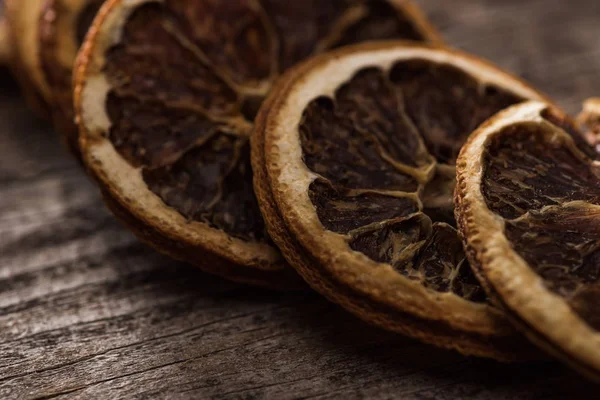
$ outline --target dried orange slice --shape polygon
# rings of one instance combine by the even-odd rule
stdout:
[[[528,343],[517,336],[500,311],[487,303],[485,294],[471,271],[455,228],[453,198],[455,182],[455,159],[468,134],[497,111],[526,99],[539,99],[544,97],[516,78],[483,61],[456,51],[401,42],[363,45],[340,50],[312,60],[281,80],[259,116],[252,145],[256,192],[272,238],[288,260],[315,289],[363,319],[388,329],[467,354],[510,360],[531,355]]]
[[[306,57],[346,44],[373,39],[404,38],[437,42],[437,35],[414,8],[402,1],[320,0],[290,2],[282,0],[199,0],[195,1],[175,0],[112,0],[106,3],[92,27],[78,61],[75,99],[80,129],[80,145],[85,162],[104,190],[108,205],[144,240],[163,252],[197,265],[210,272],[244,282],[282,287],[297,284],[300,280],[268,238],[252,188],[249,142],[255,115],[275,79],[286,69]]]
[[[10,33],[14,47],[14,55],[15,71],[28,98],[41,115],[50,118],[59,132],[65,134],[69,147],[77,153],[77,128],[74,121],[72,86],[72,70],[78,50],[95,15],[102,4],[103,0],[8,0],[8,12],[10,24]]]
[[[494,300],[502,306],[533,342],[560,358],[590,377],[600,378],[600,313],[597,306],[600,301],[600,165],[598,154],[583,138],[580,129],[563,114],[545,103],[531,102],[507,110],[494,117],[475,132],[463,149],[457,163],[458,185],[456,195],[459,226],[468,248],[469,259]]]

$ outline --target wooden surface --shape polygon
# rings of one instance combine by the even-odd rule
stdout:
[[[422,399],[530,399],[593,398],[597,390],[555,362],[511,365],[464,357],[370,328],[311,292],[275,293],[229,283],[163,257],[139,243],[106,212],[97,191],[58,142],[51,130],[28,111],[10,80],[4,78],[0,95],[0,398],[220,398],[249,399],[272,398],[360,398],[364,397]],[[573,113],[583,98],[600,93],[600,3],[596,0],[421,0],[421,4],[452,45],[482,55],[533,82]]]

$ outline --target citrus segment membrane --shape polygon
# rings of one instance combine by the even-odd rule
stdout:
[[[250,88],[256,87],[272,77],[274,65],[272,54],[276,46],[275,39],[266,15],[257,1],[236,1],[226,2],[215,0],[192,2],[188,0],[170,0],[165,2],[168,12],[161,11],[163,15],[170,13],[174,20],[164,22],[173,35],[179,38],[181,44],[188,46],[207,62],[226,75],[236,84]]]
[[[404,143],[397,143],[386,147],[387,151],[383,149],[384,144],[368,128],[357,131],[351,118],[344,117],[342,112],[334,109],[334,103],[329,99],[321,98],[308,106],[301,124],[299,128],[304,151],[304,161],[313,171],[330,180],[341,180],[346,188],[359,189],[388,190],[408,192],[415,191],[419,185],[416,177],[410,175],[408,169],[404,171],[394,167],[395,160],[387,153],[395,151],[394,146],[398,146],[401,152],[405,152]],[[418,141],[418,137],[413,138],[407,137],[406,142],[413,140]],[[415,147],[408,143],[408,148]],[[382,158],[382,152],[387,156]]]
[[[523,217],[507,222],[505,233],[515,249],[542,278],[549,289],[573,302],[573,309],[596,330],[600,329],[600,320],[596,307],[600,298],[600,289],[597,284],[600,277],[600,207],[590,207],[585,203],[576,204],[572,203],[564,206],[552,206],[540,211],[531,211]]]
[[[545,139],[550,139],[549,134],[534,126],[522,125],[512,126],[494,136],[486,151],[484,164],[486,168],[482,187],[488,208],[506,219],[514,219],[522,216],[530,211],[537,211],[547,206],[556,206],[568,202],[580,200],[594,204],[600,204],[600,182],[597,168],[582,168],[581,154],[573,152],[559,137],[546,144]]]
[[[320,220],[327,229],[339,233],[345,234],[365,226],[401,216],[406,216],[418,211],[418,206],[416,198],[404,197],[394,197],[372,192],[359,192],[333,186],[330,181],[322,180],[315,180],[309,190],[310,197],[317,210]]]
[[[486,298],[471,273],[455,229],[453,220],[454,162],[462,144],[470,132],[492,115],[510,105],[521,102],[524,98],[496,85],[483,83],[452,65],[423,59],[394,62],[389,71],[374,67],[358,70],[348,81],[339,86],[332,97],[322,96],[310,102],[305,109],[299,127],[304,162],[309,169],[320,177],[309,186],[309,195],[324,228],[347,236],[350,246],[376,261],[389,263],[400,273],[434,290],[454,293],[480,302]],[[412,225],[420,221],[417,235]]]
[[[174,163],[167,166],[144,170],[144,178],[150,190],[159,195],[167,205],[173,207],[190,220],[200,221],[240,239],[251,241],[266,241],[267,237],[262,218],[252,188],[252,175],[249,157],[249,139],[219,133],[202,145],[187,152]]]
[[[279,39],[277,44],[279,49],[276,58],[276,64],[279,72],[283,72],[301,60],[325,50],[366,41],[377,40],[396,39],[400,38],[419,41],[435,39],[430,35],[424,35],[423,28],[416,25],[414,18],[397,4],[404,5],[409,2],[377,0],[336,0],[324,2],[320,0],[289,2],[278,0],[261,0],[261,5]]]
[[[247,243],[270,244],[252,188],[252,174],[249,157],[249,140],[255,116],[276,78],[286,69],[307,57],[347,43],[371,39],[409,38],[422,41],[435,41],[437,37],[413,10],[405,10],[404,2],[373,0],[349,0],[290,2],[279,0],[194,1],[176,0],[138,0],[131,2],[111,0],[93,28],[88,48],[83,53],[78,83],[82,89],[82,146],[88,154],[87,164],[110,186],[121,178],[106,172],[97,158],[101,148],[91,138],[102,137],[135,172],[138,187],[143,186],[160,199],[165,209],[143,210],[157,216],[174,211],[189,222],[197,222]],[[139,193],[123,193],[129,185],[119,184],[119,189],[111,188],[121,200],[136,197]],[[86,83],[103,85],[101,91],[86,90]],[[414,181],[413,177],[397,175],[396,180]],[[102,108],[105,115],[93,114],[90,110]],[[264,257],[256,251],[253,263]],[[228,249],[221,255],[231,257]],[[176,230],[189,230],[182,226]]]
[[[430,152],[440,163],[454,164],[460,148],[470,133],[483,122],[498,111],[523,100],[523,98],[494,85],[485,85],[467,73],[449,65],[433,63],[418,59],[396,64],[390,72],[389,77],[403,103],[405,113],[418,129]]]

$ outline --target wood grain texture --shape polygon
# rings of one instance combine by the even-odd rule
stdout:
[[[166,258],[137,242],[105,209],[97,190],[62,147],[50,129],[27,109],[9,78],[3,78],[0,93],[0,398],[216,398],[251,399],[332,398],[481,399],[533,399],[592,398],[598,390],[554,362],[510,365],[463,357],[366,326],[311,292],[275,293],[232,284]],[[479,54],[526,78],[573,113],[585,97],[600,93],[600,2],[593,0],[461,0],[457,1],[421,0],[421,4],[452,45]]]

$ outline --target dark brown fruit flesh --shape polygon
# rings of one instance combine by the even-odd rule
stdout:
[[[573,128],[569,130],[580,146],[576,151],[563,141],[548,141],[543,129],[533,126],[517,125],[497,134],[484,155],[486,168],[483,184],[483,191],[488,208],[506,220],[505,234],[515,250],[543,280],[548,289],[567,300],[577,314],[596,330],[600,330],[600,314],[597,310],[597,305],[600,301],[600,167],[592,163],[584,154],[597,156],[592,148],[579,139],[584,136]]]

